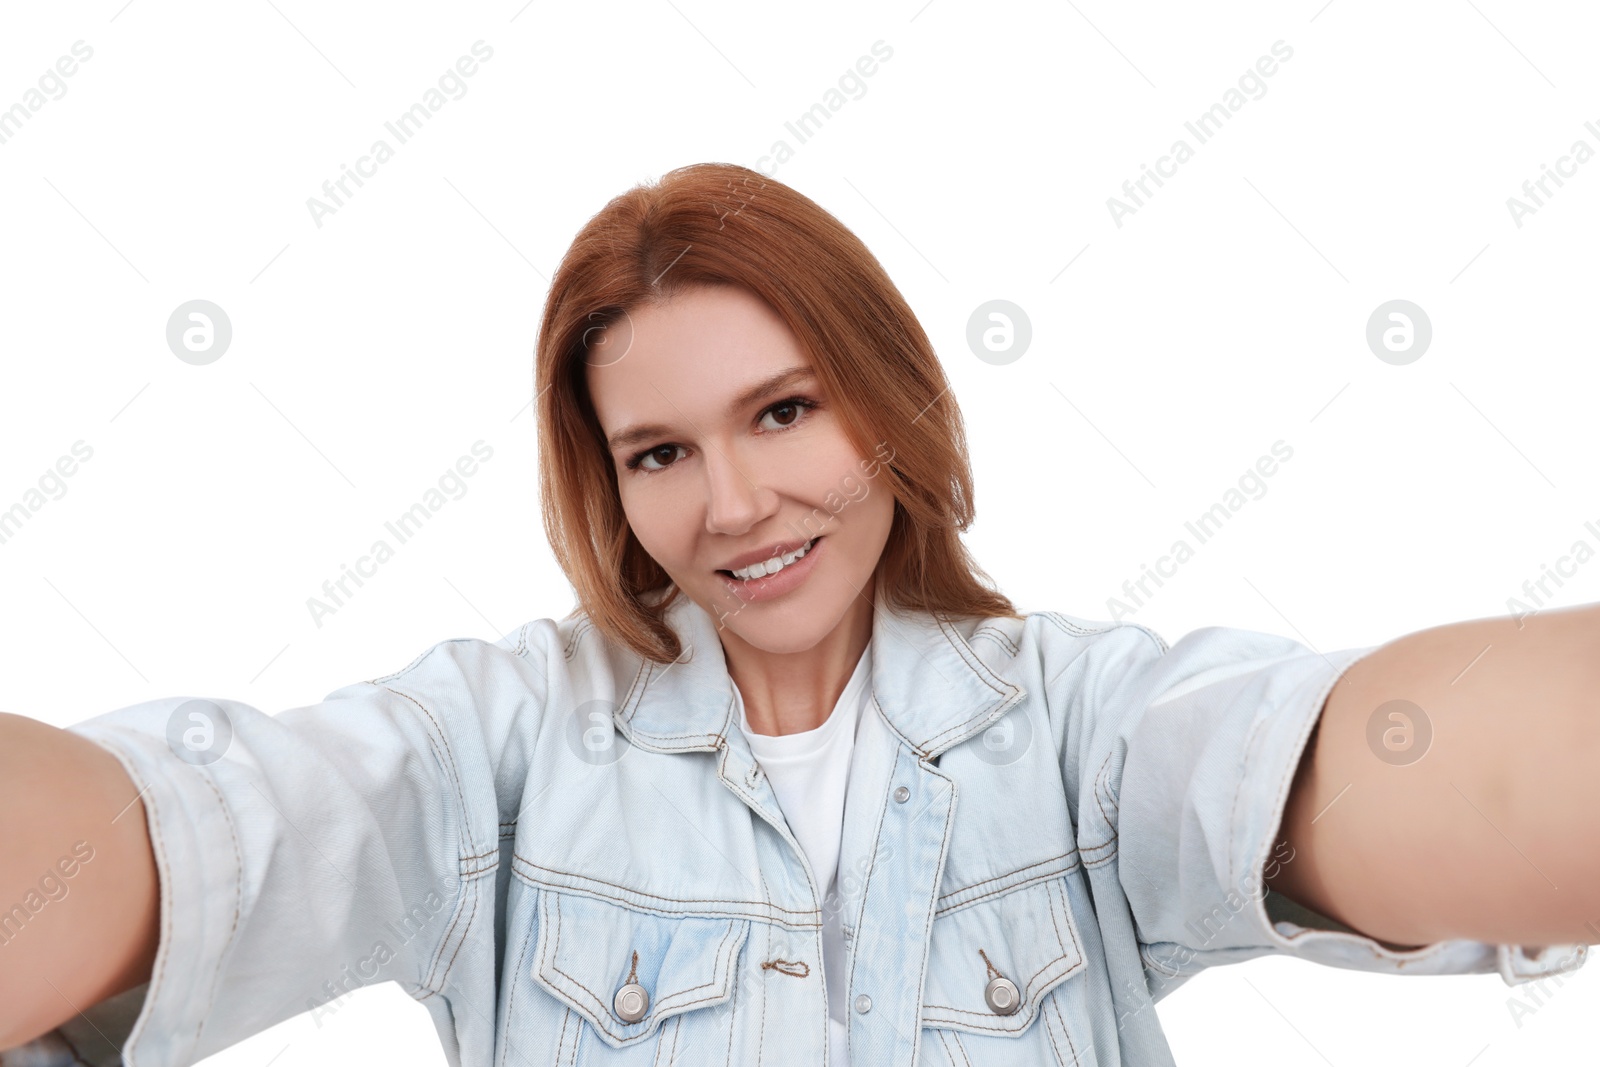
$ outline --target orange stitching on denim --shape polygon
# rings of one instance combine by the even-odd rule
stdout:
[[[383,683],[395,680],[403,676],[436,651],[438,646],[436,645],[420,653],[405,667],[395,672],[366,681],[370,684],[381,688],[386,688]]]
[[[875,856],[877,849],[877,844],[882,838],[883,826],[888,805],[889,794],[885,791],[873,836]],[[861,891],[861,914],[864,914],[873,876],[878,865],[872,862],[868,867]],[[848,989],[853,978],[857,956],[856,951],[848,954],[849,964],[845,978],[845,988]],[[897,749],[894,753],[889,770],[889,780],[892,781],[901,761],[901,751]],[[886,715],[883,720],[887,722]]]
[[[679,1037],[681,1033],[684,1015],[680,1014],[672,1019],[670,1023],[663,1023],[660,1030],[652,1067],[660,1067],[663,1062],[670,1067],[679,1063],[677,1048]],[[671,1025],[670,1045],[668,1041],[667,1027]]]
[[[1053,1029],[1051,1025],[1050,1008],[1055,1005],[1059,1014],[1059,1007],[1052,998],[1044,1002],[1039,1011],[1040,1023],[1051,1046],[1057,1067],[1064,1067],[1065,1063]]]
[[[728,930],[716,948],[717,961],[714,965],[712,980],[665,997],[656,1006],[651,1019],[658,1019],[667,1006],[684,1007],[715,1000],[725,995],[719,991],[693,1000],[684,1001],[680,999],[685,995],[717,984],[716,972],[720,967],[725,947],[737,928],[736,922],[730,921]],[[549,958],[549,969],[567,979],[590,996],[599,1006],[597,1017],[610,1019],[602,999],[575,976],[564,970],[554,961],[559,958],[559,941],[562,925],[559,893],[551,894],[549,898],[555,908],[555,930],[554,943],[547,957],[541,957],[540,968],[544,970],[544,959]],[[628,982],[635,982],[638,953],[634,951],[632,955],[633,967],[630,971]]]
[[[724,1067],[732,1063],[732,1055],[733,1037],[735,1028],[732,1024],[732,1019],[737,1017],[739,983],[736,977],[730,982],[731,990],[729,1004],[728,1048],[724,1063]],[[673,1049],[676,1050],[676,1042]]]
[[[1049,883],[1045,883],[1046,901],[1057,933],[1058,943],[1064,950],[1061,955],[1044,963],[1027,981],[1023,989],[1023,999],[1030,1001],[1035,997],[1034,988],[1044,973],[1065,959],[1071,958],[1072,953],[1066,951],[1066,942],[1062,940],[1053,897],[1049,897]],[[1019,1032],[1011,1028],[985,1026],[973,1020],[989,1016],[948,1005],[926,1005],[924,1011],[924,1020],[935,1019],[934,1012],[949,1012],[951,1017],[942,1021],[959,1022],[980,1029],[987,1029],[999,1032]],[[1083,965],[1083,955],[1074,930],[1072,943],[1079,961],[1061,974],[1046,980],[1047,984],[1064,980]],[[1073,931],[1069,915],[1068,931]]]
[[[1113,836],[1116,832],[1116,823],[1106,811],[1105,805],[1101,803],[1101,786],[1105,785],[1105,797],[1113,801],[1112,808],[1114,812],[1120,813],[1120,798],[1114,795],[1107,780],[1109,765],[1113,752],[1108,752],[1092,784],[1092,794],[1108,826],[1112,828]]]
[[[967,639],[969,645],[978,638],[985,637],[991,638],[1008,651],[1010,656],[1014,658],[1020,650],[1019,646],[1014,642],[996,626],[989,622],[977,628]]]
[[[934,868],[937,872],[944,870],[946,859],[948,855],[952,824],[956,807],[954,795],[956,791],[955,781],[930,768],[930,772],[948,782],[951,786],[952,802],[947,806],[946,817],[941,840],[941,849]],[[931,937],[931,925],[938,894],[936,885],[929,897],[927,909],[924,913],[923,925]],[[921,961],[915,989],[925,988],[928,966],[932,951],[925,951],[921,954]]]
[[[927,1017],[936,1011],[946,1011],[952,1016],[956,1016],[951,1022],[962,1022],[959,1016],[967,1016],[973,1019],[987,1019],[987,1014],[951,1005],[928,1005],[923,1011],[923,1017]],[[1038,969],[1022,988],[1022,1000],[1034,1000],[1034,985],[1038,983],[1038,976],[1059,963],[1072,957],[1071,953],[1064,952]],[[1075,968],[1068,968],[1059,975],[1045,981],[1064,981],[1075,972]],[[1000,1032],[1012,1032],[1008,1027],[985,1027],[977,1022],[965,1022],[965,1025],[973,1025],[985,1030],[1000,1030]],[[1082,963],[1082,954],[1077,963]]]
[[[467,880],[458,877],[459,890],[457,896],[457,905],[435,955],[429,966],[429,978],[437,969],[445,947],[450,941],[465,909],[460,900],[460,896],[467,892]],[[474,893],[473,904],[475,909],[477,897]]]
[[[472,896],[471,906],[472,912],[448,963],[436,984],[432,979],[432,975],[438,968],[439,961],[442,956],[444,946],[448,941],[441,942],[439,953],[430,968],[430,977],[424,984],[428,989],[438,985],[437,991],[442,991],[448,981],[448,977],[458,955],[467,942],[478,911],[478,903],[480,888],[475,881],[471,884]]]
[[[722,966],[725,947],[736,928],[736,921],[730,921],[728,930],[724,934],[715,951],[712,976],[708,981],[663,997],[657,1007],[657,1015],[669,1007],[675,1007],[681,1004],[685,1006],[710,1000],[714,1000],[724,995],[721,991],[709,993],[707,996],[688,1001],[682,1000],[687,994],[718,985],[717,975]]]
[[[635,889],[588,875],[542,866],[514,853],[515,859],[533,868],[554,874],[598,882],[626,893],[677,903],[707,903],[752,904],[756,902],[724,898],[682,898],[662,896]],[[767,904],[775,910],[804,914],[814,913],[815,909],[802,912],[784,908],[768,901]]]
[[[1060,1005],[1053,995],[1043,1003],[1040,1012],[1043,1027],[1052,1047],[1058,1067],[1067,1067],[1067,1062],[1061,1052],[1060,1046],[1056,1039],[1055,1032],[1051,1025],[1051,1010],[1054,1009],[1055,1021],[1060,1027],[1072,1054],[1072,1067],[1078,1067],[1080,1062],[1070,1036]]]
[[[1046,1004],[1046,1008],[1054,1007],[1057,1020],[1061,1028],[1064,1037],[1072,1054],[1072,1067],[1077,1067],[1081,1062],[1079,1055],[1076,1050],[1075,1044],[1072,1040],[1070,1030],[1066,1023],[1066,1018],[1060,1005],[1053,996]]]
[[[384,689],[414,704],[432,726],[435,733],[427,736],[431,748],[435,748],[434,754],[444,766],[455,790],[462,818],[461,827],[467,848],[476,850],[477,845],[473,838],[469,807],[462,788],[462,777],[445,731],[431,711],[412,695],[385,685]],[[443,742],[444,756],[440,757],[436,747],[439,742]]]
[[[950,1067],[973,1067],[973,1063],[966,1055],[966,1046],[962,1044],[962,1035],[951,1030],[935,1030],[946,1046],[946,1056],[950,1056]],[[955,1052],[950,1054],[950,1041],[955,1041]],[[963,1058],[958,1061],[955,1057],[955,1053],[961,1053]]]
[[[1009,879],[1031,869],[1073,855],[1070,851],[1034,862],[1006,873],[941,894],[938,900],[945,901],[976,889]],[[1034,883],[1040,879],[1069,873],[1076,868],[1076,863],[1064,870],[1032,876],[1032,880],[990,891],[958,904],[944,904],[939,907],[941,911],[955,908],[996,893]]]
[[[565,1038],[567,1026],[573,1015],[573,1009],[570,1007],[566,1007],[563,1016],[563,1023],[561,1032],[558,1038],[557,1052],[559,1057],[564,1052],[565,1046]],[[505,1046],[509,1048],[510,1042],[508,1038]]]
[[[1061,907],[1067,922],[1067,932],[1071,938],[1074,951],[1078,954],[1081,964],[1084,959],[1083,949],[1078,940],[1077,927],[1071,912],[1070,898],[1063,882],[1057,882],[1055,888],[1061,896]],[[1052,919],[1055,920],[1055,909],[1052,905]],[[1060,935],[1058,926],[1058,939]]]
[[[1039,875],[1032,876],[1026,881],[996,889],[955,904],[946,905],[938,909],[935,914],[941,917],[966,908],[977,902],[1035,886],[1042,882],[1072,874],[1080,868],[1075,864],[1065,870],[1049,872]]]
[[[761,1067],[764,1062],[764,1041],[767,1022],[767,1000],[765,983],[757,983],[761,996],[758,1015],[761,1024],[758,1033],[758,1048],[757,1067]],[[773,929],[771,925],[763,924],[766,937],[766,947],[769,951],[772,945]],[[757,872],[762,885],[763,896],[770,901],[770,895],[767,890],[764,874],[759,868]]]
[[[228,824],[230,838],[232,843],[238,877],[235,882],[235,899],[233,924],[229,932],[228,943],[232,942],[240,922],[242,886],[244,879],[244,868],[239,845],[238,834],[232,815],[222,795],[209,773],[204,773],[201,778],[212,790]],[[214,979],[222,972],[222,959],[219,957],[214,973],[213,992],[196,1031],[196,1042],[199,1039],[210,1011],[209,1003],[213,1001],[218,984]],[[168,911],[173,909],[167,908],[161,910]]]
[[[522,973],[522,967],[529,945],[532,941],[537,918],[529,908],[522,913],[529,915],[529,927],[520,949],[508,997],[507,1014],[508,1025],[515,1026],[515,997]],[[502,1048],[498,1067],[503,1067],[506,1050],[509,1046],[509,1040]]]
[[[648,664],[642,662],[627,690],[618,706],[619,710],[628,709],[623,717],[631,726],[633,718],[638,709],[638,700],[642,698],[644,689],[648,687],[640,684],[648,675]]]
[[[1051,899],[1049,908],[1052,922],[1057,934],[1058,941],[1065,944],[1065,939],[1062,938],[1059,921],[1057,917],[1053,899]],[[1069,930],[1072,926],[1071,919],[1069,912]],[[1074,938],[1074,945],[1076,943]]]
[[[952,636],[953,632],[943,620],[936,619],[940,630],[950,647],[961,661],[977,679],[1003,701],[1014,694],[995,686],[990,680],[992,676],[1014,691],[1020,691],[1020,687],[1000,679],[987,669],[973,652],[969,660],[970,647],[963,653],[964,640],[959,646]],[[975,714],[967,719],[948,728],[926,739],[922,747],[924,752],[931,752],[945,736],[967,728],[981,716]]]
[[[586,618],[581,618],[574,624],[567,640],[564,650],[564,659],[571,660],[582,638],[593,626],[592,621]]]
[[[1315,705],[1317,711],[1305,733],[1299,740],[1297,750],[1303,751],[1311,732],[1320,725],[1322,713],[1329,693],[1355,661],[1335,671],[1331,680],[1323,687]],[[1274,804],[1274,810],[1286,805],[1295,774],[1292,767],[1281,783]],[[1229,830],[1230,834],[1237,822],[1237,813],[1240,796],[1243,790],[1245,775],[1240,775],[1230,809]],[[1246,740],[1243,759],[1248,765],[1251,744],[1267,717],[1258,713],[1258,718]],[[1237,884],[1233,879],[1234,869],[1230,858],[1229,875],[1231,884]],[[1252,875],[1262,866],[1256,862]]]
[[[601,998],[575,977],[562,970],[554,960],[559,958],[559,941],[562,925],[560,914],[560,903],[559,896],[552,896],[552,902],[555,907],[555,936],[551,954],[553,958],[551,968],[554,972],[561,975],[571,981],[591,997],[599,1007],[596,1015],[603,1018],[607,1016],[605,1005]]]
[[[529,880],[519,872],[515,872],[525,883],[538,889],[556,892],[568,892],[609,902],[663,918],[674,918],[693,913],[687,912],[665,912],[649,910],[648,906],[639,906],[636,902],[589,887],[573,887]],[[781,916],[762,914],[759,905],[748,902],[729,901],[734,904],[744,904],[752,910],[736,912],[731,917],[737,920],[762,922],[802,930],[816,930],[821,928],[821,922],[804,923]],[[708,917],[715,918],[728,918],[730,913],[722,912]]]
[[[635,889],[595,877],[548,867],[534,863],[514,852],[514,859],[532,868],[577,879],[599,883],[633,895],[682,904],[707,903],[740,905],[757,908],[761,905],[756,902],[726,898],[679,898],[662,896]],[[784,908],[767,900],[764,905],[772,910],[793,915],[816,915],[819,909],[800,910]],[[802,926],[815,926],[821,923],[797,923]]]

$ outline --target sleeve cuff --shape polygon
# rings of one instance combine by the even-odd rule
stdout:
[[[122,1050],[145,1001],[149,983],[147,982],[95,1004],[54,1029],[23,1045],[0,1052],[0,1067],[123,1067]]]
[[[1467,939],[1447,939],[1416,947],[1392,946],[1324,917],[1265,887],[1264,868],[1272,855],[1297,768],[1330,690],[1344,671],[1378,646],[1318,654],[1279,637],[1213,628],[1192,633],[1167,653],[1171,672],[1152,685],[1123,776],[1121,857],[1136,875],[1124,879],[1150,962],[1167,978],[1186,976],[1204,969],[1276,952],[1339,968],[1397,974],[1499,973],[1508,986],[1574,970],[1583,964],[1587,946],[1555,945],[1537,951]]]
[[[185,961],[224,959],[238,927],[243,880],[239,844],[223,797],[202,768],[172,761],[161,736],[91,719],[69,728],[114,753],[141,793],[159,878],[161,899],[159,945],[149,983],[119,996],[119,1007],[103,1002],[123,1033],[102,1035],[122,1042],[121,1053],[127,1067],[152,1067],[192,1062],[214,993],[217,972],[194,967]],[[137,1016],[128,1023],[128,1005],[137,1006]]]

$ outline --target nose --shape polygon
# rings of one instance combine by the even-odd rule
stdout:
[[[737,535],[747,531],[775,510],[778,494],[764,487],[758,473],[749,463],[740,463],[733,454],[708,448],[703,454],[707,485],[706,529],[710,533]]]

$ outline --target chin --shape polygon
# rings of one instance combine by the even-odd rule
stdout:
[[[784,654],[804,652],[814,647],[828,631],[827,628],[815,628],[811,626],[798,626],[787,619],[774,619],[763,625],[752,625],[729,619],[727,627],[746,643],[767,653]]]
[[[723,626],[748,645],[768,653],[781,654],[804,652],[814,647],[836,627],[844,616],[849,604],[815,604],[802,598],[768,603],[748,604],[729,614],[723,621]]]

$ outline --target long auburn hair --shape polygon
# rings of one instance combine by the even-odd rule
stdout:
[[[658,663],[671,663],[683,653],[677,636],[663,617],[680,592],[669,577],[634,537],[621,505],[616,472],[587,391],[584,367],[590,344],[631,312],[699,286],[735,285],[761,297],[794,332],[860,457],[869,457],[886,442],[891,459],[877,469],[896,499],[891,530],[875,574],[877,586],[893,606],[946,618],[1018,616],[958,538],[974,518],[972,476],[961,415],[930,341],[904,298],[866,246],[830,213],[796,190],[741,165],[704,163],[681,167],[615,197],[580,229],[555,273],[544,308],[535,366],[542,516],[551,549],[576,591],[579,608],[603,635]]]

